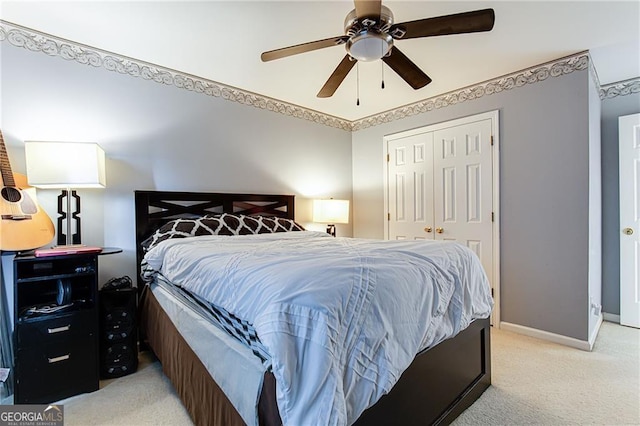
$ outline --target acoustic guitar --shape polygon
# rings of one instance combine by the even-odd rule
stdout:
[[[2,178],[2,186],[0,190],[0,250],[13,251],[19,251],[28,250],[43,246],[51,242],[55,234],[53,222],[37,203],[35,189],[28,186],[26,176],[12,173],[4,141],[0,130],[0,171]]]

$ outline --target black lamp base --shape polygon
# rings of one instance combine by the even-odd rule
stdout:
[[[326,232],[331,235],[331,236],[336,237],[336,228],[334,224],[328,224],[327,227]]]
[[[61,194],[58,197],[58,210],[59,216],[57,220],[57,225],[58,233],[57,244],[62,245],[81,244],[81,219],[78,215],[80,214],[80,196],[78,196],[75,190],[62,190]],[[71,198],[75,199],[75,209],[71,211]],[[62,231],[64,230],[62,222],[66,222],[66,233]],[[75,233],[72,232],[72,225],[75,221]],[[63,207],[66,203],[66,209]]]

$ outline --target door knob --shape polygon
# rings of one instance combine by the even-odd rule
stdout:
[[[437,227],[436,230],[437,233],[442,234],[444,231],[445,230],[441,227]]]
[[[428,226],[429,227],[425,227],[424,230],[425,232],[430,233],[432,232],[432,227]]]
[[[635,231],[631,228],[628,227],[623,229],[623,233],[627,235],[632,235],[634,232]]]

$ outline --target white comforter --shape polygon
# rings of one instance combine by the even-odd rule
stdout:
[[[306,231],[282,233],[236,236],[210,236],[164,241],[145,255],[149,266],[180,286],[252,323],[272,358],[272,368],[277,381],[277,401],[284,425],[345,425],[353,423],[362,412],[390,390],[418,352],[458,333],[474,319],[489,316],[492,306],[488,281],[477,256],[464,246],[449,242],[386,241],[330,237],[324,233]]]

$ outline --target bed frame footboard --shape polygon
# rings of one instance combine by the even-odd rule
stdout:
[[[453,338],[445,341],[417,356],[414,361],[401,377],[390,393],[384,396],[373,406],[364,412],[355,424],[359,426],[369,426],[394,424],[411,425],[448,424],[474,403],[491,384],[490,326],[488,318],[475,321],[467,328]]]

